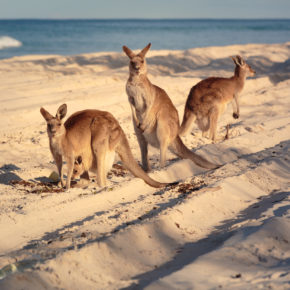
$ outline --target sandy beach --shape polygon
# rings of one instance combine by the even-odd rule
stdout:
[[[185,101],[192,86],[202,79],[212,76],[229,77],[233,75],[234,64],[230,57],[241,54],[256,71],[256,77],[247,79],[240,101],[240,119],[232,119],[231,104],[219,120],[218,136],[226,135],[226,125],[230,124],[229,139],[214,143],[203,137],[195,125],[192,133],[182,138],[187,147],[217,164],[224,164],[221,168],[211,171],[203,169],[186,160],[180,160],[171,152],[165,168],[159,169],[159,150],[152,148],[148,149],[152,166],[151,177],[162,182],[181,181],[177,186],[160,189],[152,188],[123,168],[118,158],[108,177],[108,187],[100,190],[91,173],[91,182],[87,188],[73,188],[65,192],[50,184],[49,175],[57,169],[50,154],[45,122],[39,111],[42,106],[54,115],[61,104],[66,103],[68,107],[68,116],[79,110],[94,109],[108,111],[116,117],[126,134],[135,159],[140,162],[140,151],[133,128],[130,108],[125,89],[128,73],[128,57],[122,52],[106,52],[69,56],[47,55],[30,55],[0,60],[0,233],[0,289],[289,289],[290,285],[290,116],[290,42],[281,44],[254,44],[199,48],[182,51],[150,50],[147,55],[149,77],[152,83],[161,87],[168,93],[182,120]]]

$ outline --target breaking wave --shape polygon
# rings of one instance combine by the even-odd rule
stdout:
[[[3,49],[11,47],[18,47],[22,46],[22,43],[19,41],[15,39],[8,36],[0,36],[0,49]]]

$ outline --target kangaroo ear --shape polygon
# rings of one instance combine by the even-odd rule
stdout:
[[[236,58],[237,58],[240,65],[244,65],[245,62],[244,62],[243,58],[239,55],[237,55]]]
[[[46,121],[48,121],[52,119],[53,117],[50,113],[43,108],[42,109],[41,107],[40,112]]]
[[[231,57],[234,62],[237,66],[242,66],[244,63],[244,61],[241,56],[237,55],[236,57]]]
[[[132,50],[127,47],[128,46],[123,46],[123,48],[122,46],[123,50],[130,59],[132,59],[135,55]]]
[[[58,109],[56,114],[56,118],[58,118],[60,120],[64,118],[66,116],[67,112],[67,106],[68,105],[65,104],[61,105]]]
[[[231,56],[232,61],[233,60],[236,65],[238,65],[238,62],[236,58],[237,57]]]
[[[78,165],[82,163],[82,157],[80,156],[78,156],[75,161],[75,164],[79,164]]]
[[[151,47],[151,43],[149,43],[146,47],[142,49],[142,50],[138,55],[142,57],[143,59],[150,48]]]

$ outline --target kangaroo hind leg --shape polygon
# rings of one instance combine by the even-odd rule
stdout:
[[[170,143],[168,139],[170,138],[166,138],[166,139],[161,140],[160,145],[160,168],[163,168],[166,164],[166,154],[168,149],[169,143]]]
[[[92,150],[97,162],[97,182],[100,187],[102,187],[106,186],[106,160],[106,156],[108,149],[109,151],[109,146],[108,137],[106,136],[99,136],[99,138],[96,137],[92,142]]]
[[[209,139],[210,139],[214,142],[216,142],[217,138],[217,124],[219,116],[219,110],[216,106],[212,108],[209,114]]]
[[[170,128],[168,128],[167,124],[163,123],[164,122],[159,122],[157,126],[157,138],[159,143],[160,149],[160,168],[163,168],[166,164],[166,155],[168,148],[170,144]],[[177,129],[178,131],[178,128]]]
[[[204,116],[198,119],[197,120],[197,124],[199,128],[202,132],[202,137],[206,137],[208,136],[208,132],[210,127],[210,120],[208,116],[204,117]]]
[[[166,156],[168,148],[171,143],[173,138],[174,138],[179,135],[178,134],[179,127],[177,122],[172,122],[172,120],[165,119],[167,118],[163,116],[163,118],[159,118],[157,125],[156,131],[156,135],[159,143],[160,149],[160,166],[161,168],[165,166],[166,164]]]
[[[141,152],[142,166],[145,172],[149,172],[151,168],[150,169],[150,165],[148,157],[148,143],[143,134],[143,132],[138,126],[134,120],[133,121],[134,129]]]

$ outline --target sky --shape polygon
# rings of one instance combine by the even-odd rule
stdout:
[[[31,18],[48,19],[64,19],[79,18],[83,19],[92,18],[96,19],[117,18],[194,18],[285,18],[290,19],[290,0],[0,0],[0,19]]]

